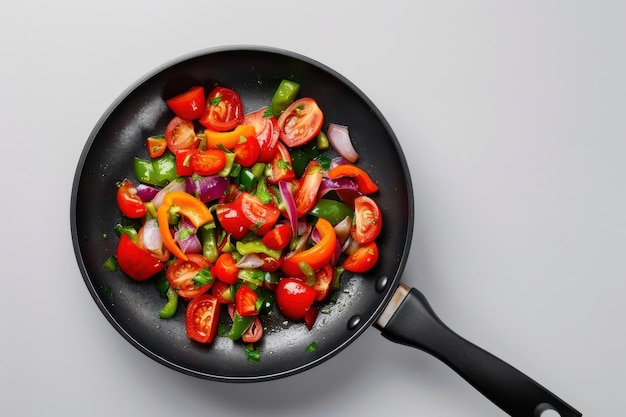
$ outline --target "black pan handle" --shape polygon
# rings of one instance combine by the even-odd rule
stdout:
[[[423,294],[414,288],[408,288],[402,284],[394,297],[375,325],[382,331],[382,335],[391,341],[420,349],[434,356],[446,364],[496,405],[513,417],[539,417],[544,411],[553,410],[559,413],[561,417],[583,416],[579,412],[518,370],[486,351],[476,346],[458,335],[445,325],[437,316]]]

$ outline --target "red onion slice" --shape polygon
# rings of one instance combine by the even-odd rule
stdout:
[[[332,147],[340,155],[349,161],[353,163],[357,161],[359,157],[359,155],[352,144],[347,126],[330,123],[327,130],[327,136]]]
[[[217,176],[206,176],[202,177],[188,177],[187,179],[186,188],[187,192],[198,197],[202,202],[206,203],[218,199],[223,196],[227,189],[229,184],[228,178]]]
[[[279,181],[278,185],[283,203],[284,201],[285,208],[294,236],[297,236],[298,232],[298,221],[296,207],[294,198],[292,193],[289,187],[289,183],[285,181]]]

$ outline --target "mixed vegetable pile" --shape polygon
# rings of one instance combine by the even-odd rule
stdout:
[[[153,279],[166,302],[159,315],[166,320],[184,307],[187,336],[198,342],[211,343],[218,334],[220,314],[229,313],[230,327],[219,329],[219,335],[246,343],[246,350],[252,350],[263,334],[262,316],[271,312],[276,305],[285,319],[305,323],[311,329],[319,312],[319,307],[338,286],[343,271],[362,273],[372,268],[378,260],[377,238],[382,226],[381,210],[371,196],[379,190],[369,175],[355,164],[360,157],[352,145],[347,126],[330,123],[323,132],[324,114],[313,98],[299,96],[300,85],[292,80],[282,80],[268,106],[245,115],[239,93],[219,85],[206,94],[202,86],[195,86],[165,102],[174,114],[163,135],[146,138],[147,158],[134,157],[133,165],[135,179],[125,178],[118,183],[117,202],[123,218],[116,230],[119,240],[116,252],[104,265],[111,269],[119,269],[130,278],[141,281]]]

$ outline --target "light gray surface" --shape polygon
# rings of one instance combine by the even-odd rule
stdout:
[[[89,132],[112,101],[134,81],[163,62],[198,49],[229,44],[259,44],[288,49],[312,57],[342,73],[364,91],[385,115],[403,146],[410,165],[416,199],[415,234],[403,282],[422,289],[441,318],[458,333],[519,368],[589,416],[620,415],[626,365],[624,333],[626,174],[626,55],[625,2],[491,1],[466,2],[260,1],[101,2],[9,0],[0,4],[0,100],[3,153],[2,174],[3,298],[0,410],[5,416],[66,415],[111,416],[346,416],[395,414],[411,409],[411,415],[480,417],[504,415],[447,367],[425,353],[389,343],[372,328],[336,358],[314,369],[288,379],[261,384],[233,386],[199,380],[173,372],[142,355],[117,334],[95,306],[80,276],[70,240],[69,201],[75,167]]]

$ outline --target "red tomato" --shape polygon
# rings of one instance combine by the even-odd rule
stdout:
[[[118,207],[124,216],[134,219],[140,218],[147,214],[147,208],[141,198],[137,195],[137,191],[132,182],[128,179],[124,179],[118,188],[116,198]]]
[[[180,149],[175,153],[176,167],[176,172],[178,176],[189,176],[193,175],[194,170],[192,164],[192,157],[200,151],[195,148],[189,148],[187,149]]]
[[[189,120],[176,116],[167,124],[165,132],[165,137],[168,149],[175,154],[178,150],[196,147],[197,143],[197,138],[193,123]]]
[[[231,252],[223,252],[217,259],[213,268],[212,267],[212,272],[218,280],[224,283],[229,284],[235,284],[239,281],[238,276],[240,268],[236,267],[236,262]]]
[[[272,184],[278,184],[280,180],[289,181],[295,179],[295,173],[292,164],[292,159],[288,149],[282,142],[278,142],[274,156],[270,163],[271,174],[267,179],[268,182]]]
[[[239,141],[235,146],[233,150],[235,154],[235,162],[245,167],[249,167],[258,161],[260,153],[260,147],[258,141],[253,137],[242,137]]]
[[[198,286],[193,280],[196,275],[203,269],[208,269],[211,265],[209,261],[200,254],[186,254],[189,260],[175,259],[168,267],[165,274],[171,287],[177,292],[177,294],[185,299],[190,299],[204,293],[209,290],[213,282]]]
[[[221,226],[225,232],[229,234],[235,239],[241,239],[249,232],[245,224],[244,224],[241,212],[241,199],[238,197],[234,202],[218,203],[216,207],[216,215]]]
[[[118,265],[124,274],[133,279],[141,281],[146,280],[165,268],[165,263],[152,256],[148,251],[137,246],[126,234],[122,234],[116,250],[116,257]]]
[[[303,319],[308,329],[310,330],[312,329],[317,317],[319,312],[319,308],[315,306],[311,306],[311,307],[306,313]]]
[[[322,180],[323,174],[323,170],[320,165],[316,160],[311,160],[306,167],[300,180],[300,184],[296,191],[294,196],[296,207],[296,213],[298,218],[302,217],[308,213],[314,206],[317,200],[317,196]]]
[[[351,235],[358,243],[363,244],[368,243],[376,239],[380,233],[382,226],[382,217],[379,207],[375,201],[367,196],[363,195],[358,197],[354,200],[355,218],[351,231]]]
[[[203,126],[215,131],[228,131],[233,129],[243,121],[243,108],[241,98],[237,92],[228,88],[217,86],[209,94],[206,100],[206,109],[199,121]]]
[[[373,241],[366,244],[359,246],[356,251],[352,254],[344,261],[343,266],[345,270],[356,273],[363,273],[371,269],[376,263],[379,257],[379,251],[376,243]]]
[[[290,242],[293,236],[292,230],[290,226],[284,223],[279,223],[272,229],[262,237],[262,241],[267,247],[271,249],[280,251],[286,247]]]
[[[243,317],[257,315],[258,311],[256,305],[258,298],[258,296],[254,290],[245,285],[241,285],[237,290],[235,296],[235,307],[238,314]]]
[[[178,95],[165,101],[168,107],[178,116],[183,119],[192,120],[199,118],[205,112],[205,97],[204,88],[201,86],[194,86],[185,92]]]
[[[273,204],[265,204],[257,197],[249,193],[245,192],[239,197],[240,203],[240,209],[243,216],[244,225],[247,229],[256,233],[257,235],[262,236],[272,229],[281,214],[280,210]]]
[[[280,311],[286,319],[295,321],[299,321],[303,319],[314,302],[316,291],[301,280],[294,278],[282,278],[278,283],[275,291],[276,299],[276,303]]]
[[[211,343],[214,339],[217,333],[219,321],[220,310],[218,300],[214,296],[207,294],[201,294],[191,300],[187,307],[185,319],[187,335],[193,340],[203,343]]]
[[[164,137],[156,136],[151,136],[146,139],[146,148],[151,158],[157,158],[163,155],[167,147],[167,143]]]
[[[295,147],[306,143],[315,137],[321,129],[324,119],[323,114],[314,99],[306,97],[295,101],[282,113],[278,119],[278,124],[280,131],[280,138],[288,147]]]
[[[327,296],[330,290],[331,285],[334,277],[334,271],[333,267],[329,263],[323,267],[319,269],[315,272],[315,281],[312,287],[316,292],[315,301],[320,301],[324,300]]]
[[[234,303],[234,298],[232,293],[232,289],[231,285],[224,282],[219,281],[215,281],[210,290],[212,295],[217,298],[218,302],[221,304],[229,304]]]
[[[226,165],[226,157],[224,151],[217,149],[210,149],[206,150],[203,150],[191,156],[191,167],[196,174],[203,176],[215,175],[221,171]]]
[[[268,163],[273,159],[279,139],[279,131],[277,119],[270,114],[267,114],[267,106],[254,112],[245,115],[244,118],[243,124],[247,125],[254,126],[256,138],[260,146],[259,162]]]

